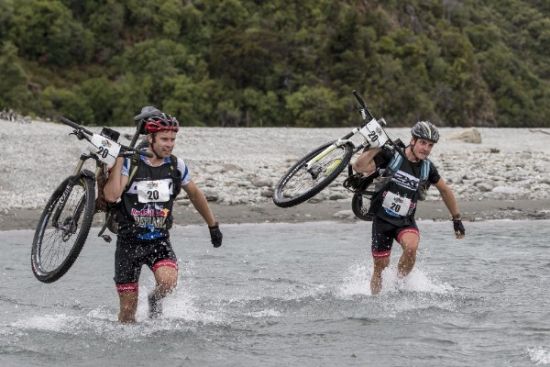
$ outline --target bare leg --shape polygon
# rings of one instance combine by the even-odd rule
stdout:
[[[162,313],[162,309],[161,300],[171,292],[176,287],[177,283],[177,276],[178,272],[175,268],[168,266],[162,266],[157,269],[154,274],[156,281],[156,286],[154,290],[150,293],[148,297],[149,305],[149,317],[152,318],[158,317]]]
[[[403,249],[403,252],[400,258],[398,265],[398,277],[402,278],[408,275],[412,270],[415,264],[416,258],[416,254],[419,243],[419,236],[417,232],[408,231],[402,235],[399,241]]]
[[[374,267],[370,285],[371,289],[371,294],[374,295],[378,294],[381,290],[382,286],[382,271],[390,264],[390,259],[389,255],[384,257],[377,257],[379,258],[373,257]]]
[[[135,323],[135,315],[137,310],[138,298],[138,291],[127,291],[119,293],[120,307],[118,318],[119,322],[124,323]]]

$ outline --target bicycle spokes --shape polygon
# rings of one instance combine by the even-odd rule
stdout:
[[[66,189],[54,206],[52,221],[50,227],[47,220],[44,224],[45,228],[42,236],[40,249],[41,265],[43,269],[55,269],[66,258],[69,251],[73,248],[74,236],[78,230],[80,220],[85,206],[86,198],[83,186],[78,185],[67,185],[68,190]]]
[[[294,175],[287,183],[284,188],[283,193],[284,197],[296,197],[316,186],[332,174],[336,168],[340,166],[342,161],[342,150],[337,148],[330,152],[324,153],[322,158],[316,160],[314,164],[312,164],[310,168],[306,169],[306,165],[298,166]]]
[[[78,228],[78,224],[85,206],[86,195],[85,197],[82,186],[76,185],[68,185],[66,189],[58,202],[52,222],[52,227],[59,231],[64,242],[68,241],[72,235],[76,233]]]

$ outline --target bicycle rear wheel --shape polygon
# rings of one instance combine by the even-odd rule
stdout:
[[[42,214],[36,229],[32,245],[31,258],[32,271],[38,280],[45,283],[50,283],[56,281],[68,271],[79,255],[89,233],[95,209],[95,195],[94,180],[86,175],[68,177],[63,181],[51,196]]]
[[[301,159],[292,167],[288,171],[280,180],[275,187],[273,198],[273,202],[280,207],[289,207],[297,205],[311,198],[317,194],[332,182],[343,170],[348,164],[353,153],[352,145],[348,144],[337,146],[331,142],[321,146],[309,153]],[[307,168],[307,163],[311,161],[315,162]],[[330,147],[333,147],[327,151],[325,150]]]

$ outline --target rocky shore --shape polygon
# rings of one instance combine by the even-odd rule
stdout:
[[[194,181],[202,188],[221,221],[236,223],[243,222],[352,219],[350,207],[351,194],[341,186],[344,174],[308,203],[289,209],[276,208],[271,201],[273,187],[281,176],[296,160],[315,147],[344,135],[351,128],[309,129],[285,128],[192,128],[182,128],[178,136],[178,143],[174,153],[188,164]],[[550,200],[550,136],[527,129],[477,129],[480,142],[469,142],[464,133],[469,129],[443,128],[441,141],[434,149],[431,158],[454,191],[465,214],[471,220],[511,218],[510,219],[547,218]],[[86,143],[68,135],[72,130],[65,125],[35,121],[27,123],[0,120],[2,127],[0,134],[5,148],[0,160],[0,199],[3,204],[0,214],[0,228],[4,229],[34,226],[29,223],[23,225],[8,225],[30,215],[37,222],[39,212],[56,186],[74,169],[79,155],[86,147]],[[418,217],[428,219],[444,219],[448,216],[436,189],[432,187],[426,201],[419,205]],[[183,194],[176,204],[176,212],[191,218],[193,209]],[[389,128],[388,133],[405,141],[409,141],[408,128]],[[132,134],[132,128],[117,128],[121,133]],[[90,128],[98,133],[101,128]]]

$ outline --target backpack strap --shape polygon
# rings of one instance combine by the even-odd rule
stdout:
[[[403,156],[396,150],[390,162],[389,162],[385,172],[385,176],[389,176],[390,177],[394,175],[399,169],[403,161]]]
[[[387,185],[395,174],[399,169],[403,161],[403,157],[400,155],[398,151],[394,151],[393,157],[392,158],[386,167],[381,173],[380,177],[375,180],[374,194],[381,192]]]
[[[170,156],[171,161],[170,166],[171,178],[172,176],[174,190],[173,191],[174,196],[176,196],[180,193],[182,185],[181,183],[182,175],[178,170],[178,165],[177,158],[174,154]],[[123,192],[126,192],[131,186],[136,173],[138,168],[139,160],[140,159],[138,154],[136,154],[131,157],[131,163],[128,181],[126,186]]]
[[[420,176],[420,181],[427,181],[428,179],[429,172],[430,166],[430,161],[427,159],[426,159],[422,161]]]
[[[374,191],[377,192],[381,191],[389,182],[394,175],[399,169],[403,161],[403,156],[397,151],[395,151],[392,158],[384,171],[382,179],[379,179]],[[421,188],[425,187],[428,180],[429,173],[430,167],[430,162],[428,159],[422,160],[419,181],[419,187]]]
[[[127,184],[122,192],[126,192],[131,186],[133,182],[133,180],[138,169],[139,159],[139,154],[135,153],[131,158],[130,172],[129,173],[128,180]]]
[[[387,167],[385,172],[385,176],[389,176],[390,177],[394,175],[400,167],[403,161],[403,156],[396,151],[392,159],[389,163]],[[430,162],[428,159],[422,160],[419,181],[427,181],[428,179],[430,167]]]
[[[170,169],[173,182],[173,194],[175,198],[180,192],[182,187],[182,173],[178,169],[178,165],[177,158],[174,154],[170,156],[171,162]]]

